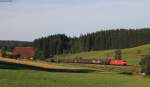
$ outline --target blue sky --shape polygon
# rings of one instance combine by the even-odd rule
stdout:
[[[0,40],[22,40],[31,41],[35,39],[40,37],[58,33],[64,33],[68,35],[69,36],[78,36],[82,33],[94,32],[97,31],[106,29],[127,28],[137,28],[150,27],[150,10],[149,12],[150,7],[149,2],[150,4],[150,0],[14,0],[11,2],[0,2]]]

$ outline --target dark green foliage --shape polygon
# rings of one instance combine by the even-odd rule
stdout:
[[[80,40],[78,38],[74,37],[75,38],[70,39],[68,47],[70,47],[68,49],[70,50],[67,52],[71,53],[75,53],[80,52],[81,47],[80,49],[80,47],[81,43],[80,45]]]
[[[36,49],[35,52],[36,53],[34,57],[34,60],[42,58],[42,52],[40,50]]]
[[[120,49],[119,49],[115,51],[115,58],[116,60],[120,60],[122,57],[122,53]]]
[[[67,37],[66,35],[62,34],[52,35],[44,38],[36,39],[34,42],[34,47],[42,51],[44,58],[48,58],[49,56],[54,55],[66,53],[73,53],[87,51],[105,50],[110,49],[118,49],[129,48],[146,44],[149,44],[150,42],[150,28],[145,28],[143,29],[125,29],[109,30],[97,31],[99,32],[84,34],[86,35],[81,35],[81,36],[77,38],[78,37]]]
[[[37,38],[34,42],[35,49],[36,48],[41,51],[41,53],[43,56],[43,58],[48,58],[52,55],[60,54],[64,53],[68,53],[68,48],[70,48],[69,45],[69,38],[63,34],[60,34],[56,35],[52,35],[44,38],[38,39]],[[38,54],[37,52],[36,54]]]
[[[32,46],[32,42],[20,41],[13,41],[5,40],[7,41],[1,40],[0,41],[0,49],[6,48],[5,49],[9,51],[10,51],[16,47],[20,47],[19,46],[21,47]]]
[[[6,49],[4,47],[1,51],[1,55],[2,57],[6,57],[7,55]]]
[[[6,51],[4,50],[2,50],[1,53],[2,57],[6,57],[7,55]]]
[[[140,63],[142,70],[143,73],[150,74],[150,55],[146,55],[145,57],[141,59]]]

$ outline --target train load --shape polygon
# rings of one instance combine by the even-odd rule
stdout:
[[[127,62],[123,59],[117,60],[113,58],[108,58],[94,59],[86,59],[80,58],[77,58],[73,59],[50,59],[49,61],[53,62],[62,63],[75,63],[88,64],[95,64],[108,65],[119,65],[123,66],[127,65]]]

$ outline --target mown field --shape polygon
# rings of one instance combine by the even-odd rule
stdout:
[[[132,48],[122,49],[123,58],[127,60],[128,64],[138,65],[140,60],[143,56],[144,55],[150,54],[150,44],[146,45],[145,45],[137,47]],[[102,57],[102,58],[105,57],[114,57],[114,51],[116,50],[108,50],[104,51],[98,51],[84,52],[73,54],[65,54],[57,56],[59,58],[68,58],[66,59],[71,58],[76,58],[80,57],[90,59],[90,58],[94,58],[98,59]]]

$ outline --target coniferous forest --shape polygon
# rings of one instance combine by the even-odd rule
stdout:
[[[33,44],[36,49],[36,53],[37,53],[43,57],[41,58],[47,58],[53,55],[61,54],[66,53],[73,53],[87,51],[105,50],[108,49],[117,49],[128,48],[142,45],[150,43],[150,28],[145,28],[141,29],[126,29],[108,30],[99,31],[92,33],[90,33],[82,35],[79,37],[69,37],[64,34],[61,34],[51,35],[47,37],[44,37],[34,40]]]

